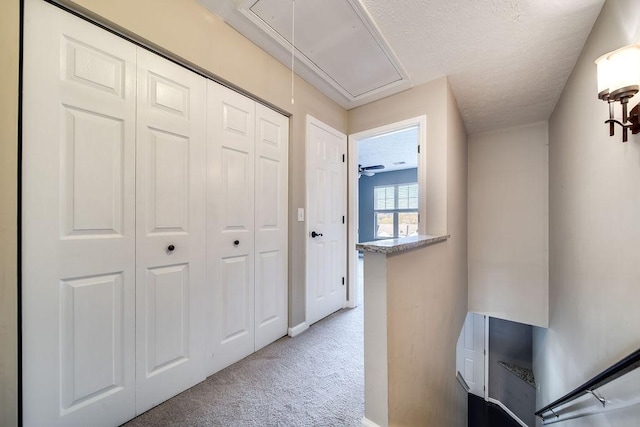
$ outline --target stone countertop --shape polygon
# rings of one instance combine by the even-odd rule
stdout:
[[[427,235],[419,235],[419,236],[399,238],[395,239],[386,239],[360,243],[356,244],[356,249],[366,252],[371,252],[389,254],[393,254],[430,245],[444,241],[451,237],[448,235],[435,236]]]
[[[506,362],[498,361],[498,363],[517,377],[530,385],[535,388],[536,387],[533,372],[532,370],[525,368]]]

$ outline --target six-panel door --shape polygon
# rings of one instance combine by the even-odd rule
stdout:
[[[345,202],[346,196],[343,184],[345,180],[346,166],[343,155],[346,151],[346,136],[313,118],[307,117],[307,146],[308,208],[307,265],[307,323],[311,324],[344,307],[346,300],[345,270],[346,248]]]
[[[137,413],[141,413],[199,382],[204,380],[204,342],[205,252],[206,213],[205,209],[206,147],[206,79],[143,49],[138,47],[137,106],[136,231],[136,345]]]
[[[255,351],[287,334],[288,319],[287,294],[287,237],[288,145],[288,119],[280,114],[256,103],[255,175]]]
[[[121,39],[42,1],[27,1],[25,5],[24,58],[22,214],[22,308],[23,414],[25,426],[117,426],[135,415],[135,214],[135,114],[136,47]]]
[[[209,344],[209,374],[213,373],[250,354],[254,351],[254,206],[254,170],[255,102],[231,90],[209,81],[207,88],[208,106],[207,110],[208,168],[207,209],[209,219],[207,232],[208,284],[210,296],[207,302],[208,310],[207,340]]]

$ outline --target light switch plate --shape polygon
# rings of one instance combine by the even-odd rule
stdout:
[[[298,208],[297,220],[300,222],[303,222],[304,220],[304,208]]]

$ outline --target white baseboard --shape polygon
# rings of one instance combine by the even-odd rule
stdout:
[[[364,427],[380,427],[379,425],[373,422],[365,417],[363,417],[361,421],[361,426]]]
[[[299,335],[305,331],[309,328],[308,324],[305,321],[291,328],[288,328],[288,335],[293,338]]]
[[[501,402],[499,400],[492,398],[488,398],[488,402],[495,404],[501,408],[518,423],[523,427],[530,427],[520,419],[510,410]]]

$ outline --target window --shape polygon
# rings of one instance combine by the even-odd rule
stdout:
[[[418,234],[418,183],[409,183],[407,184],[402,184],[374,187],[375,238],[380,239],[413,236]]]

